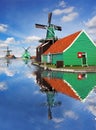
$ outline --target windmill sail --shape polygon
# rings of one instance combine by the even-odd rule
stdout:
[[[52,12],[48,14],[48,24],[50,27],[52,15]]]
[[[50,40],[58,38],[55,36],[55,30],[61,31],[62,30],[61,26],[56,26],[58,25],[51,24],[52,14],[52,13],[51,11],[48,15],[48,25],[36,24],[35,25],[36,28],[46,29],[47,30],[46,39]]]
[[[46,29],[47,25],[35,24],[36,28],[39,28]]]

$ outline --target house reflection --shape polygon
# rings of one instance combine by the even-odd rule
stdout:
[[[40,86],[45,88],[46,85],[48,89],[48,85],[49,86],[53,89],[58,92],[60,92],[74,98],[79,100],[83,100],[86,99],[86,98],[90,93],[96,85],[96,73],[66,73],[62,72],[50,71],[42,71],[41,73],[40,71],[38,75],[37,73],[37,82]],[[46,83],[47,85],[44,84]]]
[[[79,100],[83,100],[87,98],[87,97],[94,88],[96,85],[96,73],[69,73],[57,72],[53,71],[55,72],[50,71],[48,72],[49,71],[45,71],[42,73],[42,77],[46,80],[46,82],[50,84],[52,88],[53,88],[58,92],[60,92],[74,98]]]
[[[60,105],[61,103],[62,102],[58,102],[54,104],[54,99],[56,95],[57,92],[59,92],[73,98],[77,100],[83,101],[87,98],[90,93],[94,88],[96,85],[96,73],[68,73],[52,71],[40,71],[36,72],[36,80],[39,86],[40,86],[40,90],[45,93],[46,93],[47,99],[48,110],[48,114],[50,119],[52,118],[51,107],[55,105]]]

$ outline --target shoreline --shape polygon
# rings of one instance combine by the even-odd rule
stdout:
[[[79,67],[81,66],[77,67],[69,67],[59,68],[55,68],[42,65],[40,65],[36,63],[32,63],[32,64],[41,68],[45,70],[52,71],[59,71],[64,72],[77,73],[96,73],[96,66],[92,66],[82,67],[83,66]]]

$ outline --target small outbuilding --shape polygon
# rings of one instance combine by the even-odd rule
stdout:
[[[96,65],[96,45],[93,41],[84,30],[82,30],[70,35],[58,40],[53,44],[51,45],[49,49],[42,54],[42,62],[45,63],[49,63],[61,66],[92,66]]]

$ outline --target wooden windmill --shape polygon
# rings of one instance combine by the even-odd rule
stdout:
[[[45,39],[41,39],[39,42],[43,43],[37,47],[36,50],[36,60],[37,62],[41,62],[41,56],[53,43],[57,40],[58,40],[57,36],[55,34],[55,30],[61,31],[62,30],[61,26],[56,26],[58,25],[51,24],[52,14],[52,12],[48,14],[48,24],[46,25],[39,24],[35,24],[36,29],[37,28],[46,29],[47,30],[46,37]]]
[[[39,24],[35,24],[36,28],[46,29],[47,30],[46,39],[47,40],[52,40],[57,38],[55,34],[55,30],[61,31],[62,30],[61,26],[56,26],[58,25],[51,24],[52,14],[52,12],[48,14],[48,24],[46,25]]]
[[[23,47],[24,51],[24,54],[22,56],[23,59],[30,59],[30,55],[29,51],[28,51],[30,47],[26,48]]]
[[[8,57],[12,54],[9,53],[13,51],[9,49],[9,48],[8,46],[6,51],[3,52],[6,52],[6,56],[4,57]]]
[[[12,49],[11,51],[7,45],[7,50],[3,52],[6,52],[5,58],[10,58],[8,59],[17,58],[13,55],[9,53],[12,52]]]

